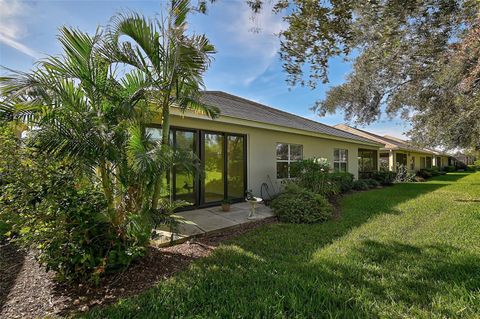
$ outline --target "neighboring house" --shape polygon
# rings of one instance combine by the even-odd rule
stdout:
[[[448,155],[439,152],[417,147],[404,140],[387,135],[383,136],[378,135],[343,124],[333,126],[336,128],[382,144],[383,146],[380,150],[380,166],[387,168],[391,171],[394,171],[398,165],[405,165],[411,172],[415,172],[421,169],[436,166],[441,167],[448,166]]]
[[[443,168],[447,166],[454,166],[453,162],[452,161],[452,156],[444,152],[436,151],[432,150],[435,154],[434,158],[433,159],[433,165],[439,168]]]
[[[454,156],[455,160],[456,158],[457,163],[459,162],[465,165],[473,165],[476,160],[476,157],[472,155],[469,155],[458,152]]]
[[[205,91],[201,100],[206,104],[218,107],[221,113],[218,119],[211,119],[202,114],[191,111],[182,112],[178,109],[172,109],[170,120],[172,128],[172,141],[176,148],[193,150],[200,160],[200,173],[190,174],[174,167],[170,184],[174,199],[183,199],[193,203],[197,208],[220,203],[223,199],[240,200],[244,199],[246,190],[252,190],[256,196],[260,196],[262,184],[267,183],[271,193],[277,190],[283,180],[291,177],[290,164],[301,159],[315,158],[326,158],[334,170],[350,172],[358,178],[359,162],[373,170],[378,170],[378,151],[382,145],[374,141],[307,119],[260,104],[243,98],[219,91]],[[161,129],[159,125],[152,124],[151,132],[158,136]]]

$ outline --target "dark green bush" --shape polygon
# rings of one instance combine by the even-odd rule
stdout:
[[[330,176],[331,180],[335,182],[339,187],[341,193],[344,193],[350,191],[353,187],[354,178],[353,174],[348,173],[336,172],[334,173],[330,173]]]
[[[295,178],[294,182],[299,186],[320,195],[330,198],[340,193],[340,185],[332,178],[332,174],[329,173],[329,167],[328,162],[317,159],[307,159],[293,163],[291,167],[291,175],[296,177]]]
[[[420,169],[417,173],[416,175],[421,177],[425,179],[431,178],[433,176],[431,172],[429,170],[425,169]]]
[[[419,176],[425,179],[427,179],[431,177],[442,175],[442,171],[440,171],[437,167],[433,167],[431,168],[427,168],[421,169],[417,172],[417,176]]]
[[[475,161],[474,164],[477,170],[480,170],[480,159],[479,159]]]
[[[476,165],[467,165],[467,169],[466,170],[470,172],[475,172],[477,169]]]
[[[333,210],[332,206],[323,196],[319,195],[293,184],[288,184],[283,192],[272,201],[271,206],[280,221],[291,223],[317,223],[325,221],[332,215]]]
[[[385,186],[392,185],[395,179],[396,174],[395,172],[385,171],[380,171],[378,172],[373,172],[372,175],[372,179],[376,180],[377,181],[382,185]]]
[[[57,167],[55,171],[51,171],[41,180],[28,178],[31,183],[29,188],[24,188],[24,182],[4,184],[0,198],[0,207],[5,212],[16,213],[17,219],[13,223],[13,229],[17,235],[15,241],[29,247],[36,247],[38,261],[48,269],[55,271],[59,280],[97,281],[104,273],[127,266],[131,261],[144,253],[146,241],[150,238],[149,228],[141,226],[142,221],[126,214],[126,226],[122,228],[115,227],[106,209],[106,205],[103,193],[97,191],[93,188],[86,188],[79,186],[69,168]],[[126,234],[121,240],[120,233]]]
[[[452,172],[456,171],[456,167],[454,166],[446,166],[444,169],[444,171],[448,172]]]
[[[380,186],[381,185],[377,180],[370,178],[372,179],[365,179],[365,182],[368,184],[369,188],[376,188]]]
[[[358,191],[363,190],[368,190],[370,188],[368,184],[365,180],[355,180],[353,184],[353,189]]]
[[[23,145],[6,131],[0,135],[0,162],[2,181],[0,185],[0,219],[9,239],[27,248],[33,247],[41,264],[56,272],[58,278],[62,280],[97,281],[102,274],[127,266],[134,259],[144,253],[150,234],[149,219],[140,214],[134,215],[125,212],[121,223],[107,212],[104,195],[96,189],[95,185],[88,180],[83,180],[77,166],[64,162],[57,162]],[[9,150],[8,145],[15,146]]]

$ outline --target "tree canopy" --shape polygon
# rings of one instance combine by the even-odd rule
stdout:
[[[480,135],[478,89],[480,63],[479,48],[479,16],[480,2],[472,0],[417,0],[395,1],[382,0],[366,1],[339,0],[321,1],[296,0],[279,0],[274,3],[274,11],[283,14],[288,26],[280,35],[281,46],[280,54],[289,85],[307,86],[314,89],[321,83],[328,83],[329,64],[332,58],[342,57],[354,64],[344,83],[329,89],[324,100],[317,100],[313,108],[320,116],[342,110],[347,120],[359,125],[369,124],[377,120],[384,113],[390,116],[400,115],[412,123],[410,134],[414,139],[433,146],[440,145],[448,147],[480,147]],[[261,10],[264,0],[248,1],[254,11]]]

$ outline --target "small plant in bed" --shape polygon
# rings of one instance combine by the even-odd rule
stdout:
[[[223,213],[224,212],[229,212],[231,207],[232,202],[229,198],[223,200],[221,205]]]
[[[294,223],[304,223],[308,224],[324,222],[332,215],[333,209],[332,205],[323,196],[307,190],[297,185],[290,183],[285,188],[284,192],[272,201],[271,207],[281,222]]]

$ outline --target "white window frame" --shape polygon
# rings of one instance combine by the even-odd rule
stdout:
[[[334,171],[339,172],[348,172],[348,149],[334,148],[333,161],[333,167]],[[341,156],[342,150],[345,154],[344,153],[346,161],[344,161],[340,159],[344,156]],[[339,152],[338,156],[338,160],[335,160],[335,152],[337,151]],[[342,171],[341,169],[342,163],[345,163],[345,171]],[[336,164],[338,164],[338,169],[335,168]]]
[[[303,160],[303,145],[301,144],[289,143],[277,142],[276,145],[276,151],[278,147],[278,145],[285,144],[283,145],[288,145],[288,152],[287,159],[285,160],[277,159],[277,153],[275,154],[276,162],[275,164],[276,174],[277,179],[288,179],[292,178],[290,174],[291,163],[297,162],[301,160]],[[291,156],[291,147],[292,145],[301,147],[301,158],[299,159],[292,159]],[[278,177],[278,163],[287,163],[287,177]]]

